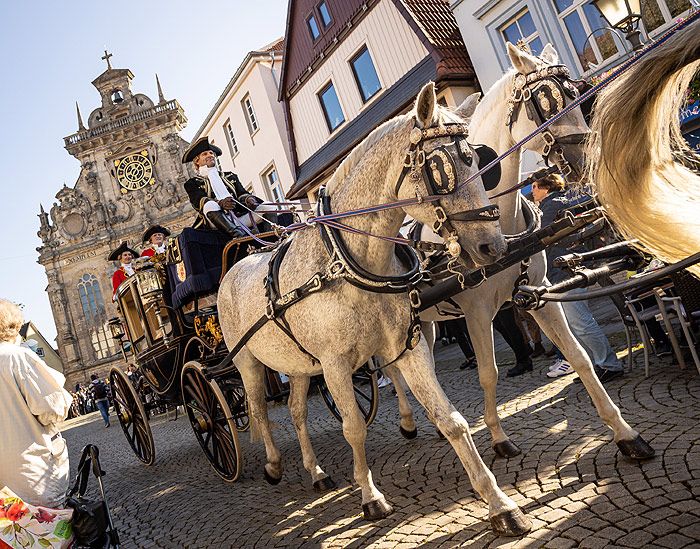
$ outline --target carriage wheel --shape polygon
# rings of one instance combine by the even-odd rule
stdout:
[[[115,367],[110,370],[110,385],[112,389],[114,406],[119,422],[132,449],[138,458],[147,465],[152,465],[155,461],[156,452],[150,424],[141,399],[128,377],[119,369]]]
[[[228,482],[235,482],[241,473],[241,458],[236,425],[230,408],[219,386],[215,380],[209,381],[204,377],[201,364],[196,361],[190,361],[184,365],[182,372],[182,386],[183,401],[190,423],[197,439],[207,458],[218,475]]]
[[[226,385],[226,391],[227,401],[230,407],[235,425],[238,432],[246,432],[250,427],[250,420],[248,414],[248,406],[246,393],[241,380],[238,379]]]
[[[370,370],[375,367],[374,360],[369,361],[353,374],[352,378],[356,401],[368,427],[374,420],[378,409],[379,395],[376,372]],[[335,403],[333,398],[324,381],[320,381],[318,385],[319,392],[324,402],[332,414],[338,421],[342,422],[342,417]]]

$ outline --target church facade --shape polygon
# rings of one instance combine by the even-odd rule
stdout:
[[[181,158],[188,144],[178,133],[188,121],[177,99],[166,100],[157,80],[158,102],[131,90],[133,75],[130,70],[111,68],[110,54],[104,53],[108,68],[92,82],[101,97],[101,104],[91,112],[85,126],[78,107],[78,131],[64,138],[66,151],[80,161],[80,172],[73,187],[62,187],[56,195],[56,201],[47,213],[41,206],[39,236],[42,240],[38,262],[45,267],[48,280],[47,290],[57,330],[57,345],[64,367],[68,387],[88,381],[92,372],[104,377],[113,365],[125,365],[117,344],[112,339],[106,322],[118,313],[112,299],[111,276],[118,265],[107,260],[109,253],[125,241],[140,251],[142,232],[156,222],[176,233],[193,221],[193,213],[182,184],[189,176]]]

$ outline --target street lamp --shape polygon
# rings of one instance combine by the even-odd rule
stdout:
[[[625,33],[625,37],[630,43],[634,51],[640,50],[643,46],[638,28],[638,23],[641,18],[641,0],[593,0],[593,3],[610,26],[620,30]]]

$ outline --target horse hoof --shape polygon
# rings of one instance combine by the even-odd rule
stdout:
[[[497,456],[503,458],[511,458],[521,454],[521,451],[519,447],[513,443],[510,439],[506,439],[506,440],[499,442],[493,444],[493,448]]]
[[[649,459],[655,456],[655,451],[639,434],[634,440],[621,440],[617,442],[618,448],[623,455],[630,458],[640,460]]]
[[[267,468],[264,468],[264,477],[267,482],[271,485],[275,485],[279,484],[281,480],[281,475],[278,479],[274,477],[268,473]]]
[[[317,492],[324,492],[335,489],[337,486],[331,477],[327,476],[318,480],[313,483],[313,489]]]
[[[389,505],[383,497],[382,499],[374,500],[362,505],[364,518],[368,520],[378,520],[386,517],[393,513],[393,509],[391,505]]]
[[[493,531],[498,535],[503,536],[514,537],[524,535],[530,531],[532,527],[532,523],[519,508],[518,508],[489,517]]]
[[[400,432],[403,437],[410,440],[416,438],[417,436],[417,427],[412,430],[407,430],[400,426]]]

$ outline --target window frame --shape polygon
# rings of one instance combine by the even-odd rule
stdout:
[[[231,156],[232,160],[240,153],[233,131],[233,129],[230,118],[224,122],[223,127],[224,132]]]
[[[285,202],[286,197],[279,175],[279,173],[274,162],[271,162],[261,174],[261,178],[263,182],[266,196],[267,196],[269,201],[277,203]],[[280,195],[279,201],[275,195],[275,186],[278,190]],[[270,176],[273,172],[276,177],[276,181],[271,181]]]
[[[245,119],[249,130],[249,135],[252,137],[259,129],[259,125],[250,94],[251,93],[246,93],[244,97],[241,100],[241,104],[244,114]]]
[[[332,26],[334,19],[330,12],[327,1],[325,0],[321,0],[316,6],[315,10],[320,17],[321,22],[324,30],[325,30]],[[320,6],[324,6],[327,14],[329,18],[329,22],[327,23],[325,22],[325,18],[323,17],[323,13]]]
[[[497,26],[497,31],[504,47],[505,48],[508,41],[505,35],[505,29],[515,23],[521,36],[520,40],[522,40],[532,52],[531,43],[538,39],[540,40],[540,44],[544,47],[540,30],[537,26],[532,10],[530,10],[529,6],[525,5],[513,15]],[[535,32],[526,37],[523,33],[519,21],[526,13],[529,14],[535,28]]]
[[[383,84],[378,71],[368,44],[364,43],[352,54],[348,60],[349,65],[355,81],[361,99],[364,105],[371,101],[375,97],[384,89]],[[378,89],[372,95],[365,97],[364,91],[360,83],[360,80],[355,67],[355,63],[365,51],[369,57],[370,61],[379,85]]]
[[[329,133],[332,134],[347,121],[343,107],[333,81],[331,78],[323,85],[320,88],[316,93]],[[338,123],[335,127],[331,127],[331,122],[324,102],[322,96],[331,87],[333,88],[341,113],[343,120]]]
[[[306,25],[313,42],[314,43],[320,38],[322,34],[321,29],[316,18],[316,14],[312,11],[306,18]],[[311,23],[312,19],[316,29],[317,34],[315,37]]]

